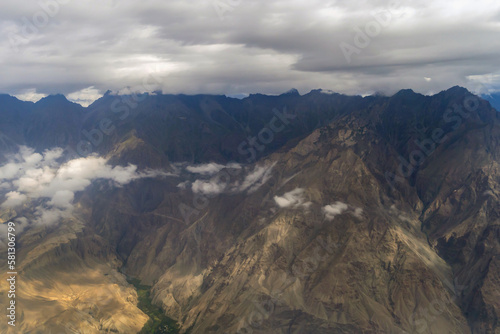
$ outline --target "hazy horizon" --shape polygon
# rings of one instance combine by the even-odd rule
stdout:
[[[27,96],[20,95],[20,96],[13,95],[6,93],[0,92],[0,96],[1,94],[12,96],[22,101],[36,103],[47,97],[61,95],[65,97],[69,101],[80,105],[85,108],[102,98],[107,94],[114,96],[125,96],[135,94],[137,92],[116,91],[114,92],[109,90],[94,100],[79,101],[71,99],[66,95],[61,93],[57,93],[40,96],[35,96],[32,100]],[[141,92],[141,94],[147,94],[152,96],[160,94],[163,95],[179,95],[194,96],[198,95],[219,96],[225,96],[229,98],[240,99],[244,99],[249,97],[254,94],[259,94],[269,96],[278,96],[284,94],[286,94],[295,89],[295,88],[290,89],[290,90],[275,94],[254,93],[250,94],[214,94],[194,93],[190,94],[180,93],[172,93],[155,91],[151,92]],[[346,94],[317,88],[306,92],[297,92],[302,96],[308,94],[314,91],[321,91],[322,94],[340,94],[348,96],[362,96],[362,97],[379,95],[380,96],[391,97],[403,90],[414,90],[410,88],[402,88],[392,94],[385,94],[382,92],[374,92],[370,94]],[[433,92],[425,94],[424,93],[414,92],[426,96],[432,96],[448,90],[454,87],[461,87],[467,89],[467,88],[457,85],[444,89],[439,92]],[[485,94],[477,94],[480,96],[485,96]]]

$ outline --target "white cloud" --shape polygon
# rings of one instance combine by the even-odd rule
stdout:
[[[356,207],[354,210],[354,213],[353,213],[356,218],[360,218],[360,220],[363,216],[363,209],[361,208]]]
[[[0,179],[12,179],[18,172],[20,168],[20,166],[14,163],[9,163],[0,168]]]
[[[85,107],[86,107],[93,103],[93,102],[98,99],[103,95],[94,86],[90,86],[79,91],[68,94],[67,97],[68,100],[79,104]]]
[[[226,165],[217,164],[217,163],[211,162],[211,163],[189,166],[186,167],[186,170],[190,172],[195,174],[208,175],[213,175],[217,173],[226,168],[238,169],[242,168],[240,164],[234,163],[230,163]]]
[[[177,185],[178,188],[183,189],[183,190],[188,188],[190,184],[190,182],[189,181],[185,181],[180,183]]]
[[[36,219],[35,223],[42,225],[49,225],[53,224],[57,222],[63,218],[69,218],[71,215],[71,209],[48,208],[42,207],[38,207],[36,211]]]
[[[2,190],[11,188],[12,185],[8,182],[2,182],[4,183],[0,183],[0,191]]]
[[[62,157],[63,153],[63,149],[59,148],[54,148],[50,150],[46,150],[43,154],[44,158],[43,159],[47,165],[48,164],[52,163],[56,160]]]
[[[20,92],[19,93],[14,95],[16,97],[20,100],[27,101],[36,102],[43,98],[47,96],[47,94],[45,94],[37,93],[37,91],[34,87],[29,89],[25,89]]]
[[[279,207],[284,208],[298,208],[300,207],[309,208],[312,203],[308,201],[306,203],[305,196],[305,190],[302,188],[296,188],[291,191],[286,193],[282,196],[274,196],[274,200]]]
[[[6,199],[0,206],[4,208],[16,207],[31,199],[41,199],[46,201],[45,205],[37,207],[36,214],[38,223],[47,224],[53,223],[62,217],[66,217],[72,212],[75,192],[82,191],[95,180],[100,179],[112,180],[116,186],[122,186],[136,179],[170,175],[161,171],[152,171],[138,172],[135,165],[121,166],[109,166],[105,158],[93,156],[85,158],[79,158],[62,163],[57,160],[63,156],[63,150],[59,148],[46,151],[42,154],[36,153],[32,148],[20,147],[19,152],[11,157],[7,164],[0,166],[0,181],[2,185],[1,189],[11,190],[4,195]]]
[[[227,187],[227,183],[221,183],[214,179],[215,180],[204,181],[200,180],[196,180],[192,185],[192,191],[195,193],[200,193],[208,195],[216,195],[224,192]]]
[[[3,208],[11,208],[16,207],[22,204],[27,200],[27,196],[16,191],[11,191],[6,194],[6,201],[0,206]]]
[[[223,193],[239,193],[244,192],[253,193],[270,179],[274,165],[255,166],[254,169],[248,172],[241,181],[237,176],[243,172],[247,172],[247,169],[238,164],[233,163],[225,166],[221,165],[213,164],[200,165],[195,167],[191,166],[186,168],[187,170],[201,174],[205,176],[216,174],[208,180],[198,179],[191,184],[191,188],[194,193],[200,193],[208,195],[215,195]],[[229,173],[222,170],[225,168],[231,168],[241,170],[236,173]],[[182,182],[177,186],[182,189],[187,188],[188,182]]]
[[[187,170],[192,173],[206,175],[212,175],[218,172],[224,168],[225,168],[225,166],[220,164],[214,163],[209,163],[207,164],[198,165],[194,166],[190,166],[186,167]]]
[[[56,207],[65,209],[68,208],[72,207],[72,203],[74,198],[74,192],[73,192],[69,190],[58,190],[52,197],[48,204]]]
[[[207,175],[212,175],[218,172],[224,168],[224,166],[216,163],[211,163],[207,164],[194,166],[189,166],[186,168],[189,172],[198,174]]]
[[[349,208],[349,206],[342,202],[338,201],[333,204],[324,206],[321,211],[324,213],[326,219],[329,220],[333,220],[335,216],[336,216],[341,214]],[[359,215],[360,214],[362,213],[358,211]]]
[[[276,163],[272,163],[274,164],[261,166],[256,166],[253,171],[248,174],[243,181],[241,185],[236,186],[237,191],[241,192],[247,190],[251,193],[255,191],[268,181],[271,177],[273,168]]]

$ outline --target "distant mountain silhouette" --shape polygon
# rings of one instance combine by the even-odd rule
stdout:
[[[490,102],[491,105],[498,111],[500,111],[500,93],[493,93],[495,94],[483,95],[482,98]]]

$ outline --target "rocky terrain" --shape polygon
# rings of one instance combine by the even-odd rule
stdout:
[[[138,333],[149,318],[137,306],[137,295],[127,276],[151,286],[152,301],[178,322],[182,333],[500,333],[500,114],[486,101],[457,86],[432,96],[424,96],[405,89],[392,96],[352,97],[316,90],[302,96],[293,90],[279,96],[252,95],[241,100],[218,96],[151,95],[117,96],[108,93],[86,109],[68,101],[62,96],[50,96],[37,103],[22,102],[10,96],[0,96],[1,176],[3,203],[0,213],[1,222],[16,221],[24,230],[18,234],[18,325],[15,332],[0,322],[0,332],[25,333]],[[50,191],[59,183],[42,181],[45,172],[18,174],[45,186],[42,190],[8,175],[8,166],[21,158],[24,167],[53,172],[54,180],[72,187],[69,202]],[[44,209],[58,206],[58,215],[48,223]],[[7,305],[6,286],[2,285],[0,302]],[[51,160],[48,153],[59,147],[65,150]],[[71,167],[89,176],[82,181]],[[38,154],[44,155],[36,163],[29,162]],[[14,156],[21,146],[28,153]],[[86,166],[98,166],[93,175]]]

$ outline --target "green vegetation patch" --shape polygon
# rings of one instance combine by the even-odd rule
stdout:
[[[128,278],[128,282],[136,288],[138,296],[138,308],[148,315],[150,319],[146,323],[139,334],[176,334],[180,333],[180,329],[178,323],[164,314],[160,308],[152,304],[150,294],[151,287],[146,285],[141,285],[139,279],[133,278]]]

